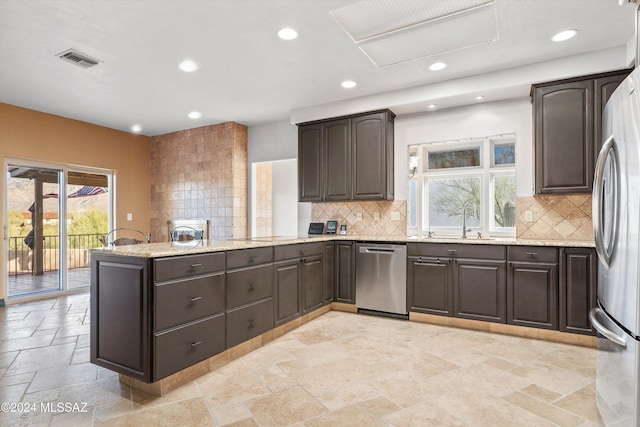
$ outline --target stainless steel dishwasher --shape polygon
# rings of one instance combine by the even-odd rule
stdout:
[[[406,245],[375,243],[364,243],[356,243],[356,305],[359,311],[366,312],[376,312],[383,315],[390,315],[397,317],[407,318],[406,275],[407,251]]]

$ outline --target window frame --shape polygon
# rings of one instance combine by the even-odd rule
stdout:
[[[415,182],[417,200],[415,204],[417,224],[413,225],[407,222],[407,235],[412,236],[426,236],[433,232],[435,236],[460,237],[462,233],[461,226],[434,227],[429,225],[429,181],[436,179],[445,179],[469,177],[478,177],[480,181],[480,194],[481,204],[479,208],[480,220],[480,225],[472,227],[469,235],[474,236],[478,231],[484,235],[499,237],[515,237],[515,222],[513,227],[495,227],[494,222],[495,209],[494,204],[495,188],[494,183],[496,177],[512,176],[517,180],[516,169],[516,134],[508,134],[456,141],[447,141],[409,145],[407,152],[407,161],[417,152],[417,168],[409,173],[409,184]],[[480,148],[480,165],[437,169],[428,169],[429,152],[455,151],[474,148]],[[502,145],[514,145],[514,164],[495,164],[494,154],[495,147]],[[409,191],[408,209],[412,206],[411,193]],[[407,217],[411,216],[408,211]]]

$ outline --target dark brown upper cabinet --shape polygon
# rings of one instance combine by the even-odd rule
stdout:
[[[629,72],[629,69],[615,72],[532,85],[534,124],[535,162],[535,194],[555,193],[566,194],[591,192],[596,157],[602,138],[601,132],[602,112],[610,95]]]
[[[298,165],[299,187],[299,197],[300,201],[319,201],[323,199],[323,188],[322,179],[323,175],[322,171],[323,147],[323,126],[320,124],[311,124],[306,126],[298,128]]]
[[[302,124],[298,127],[299,201],[376,200],[393,200],[394,196],[393,166],[394,114],[388,110],[374,112]]]

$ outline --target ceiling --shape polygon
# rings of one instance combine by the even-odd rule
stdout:
[[[0,0],[0,102],[55,114],[129,132],[132,125],[139,124],[143,135],[157,135],[231,120],[250,126],[293,118],[292,112],[318,105],[330,105],[361,98],[402,93],[426,93],[421,99],[389,102],[396,112],[411,113],[431,102],[427,87],[452,88],[457,82],[473,80],[475,86],[463,93],[437,94],[442,107],[477,102],[465,96],[484,87],[482,78],[576,55],[612,50],[611,70],[629,64],[627,46],[634,36],[634,4],[619,5],[617,0],[497,0],[492,5],[497,39],[438,54],[428,49],[428,56],[380,67],[375,64],[337,22],[335,10],[351,7],[370,6],[381,7],[390,21],[398,18],[394,10],[383,9],[400,5],[434,7],[454,0],[371,0],[356,6],[355,0]],[[102,61],[88,70],[61,60],[55,55],[72,48]],[[492,84],[483,95],[485,101],[519,95]],[[575,38],[558,44],[549,40],[553,34],[570,27],[580,30]],[[449,27],[442,43],[473,30],[463,22]],[[195,59],[202,67],[191,74],[180,71],[176,65],[185,58]],[[275,36],[281,27],[294,27],[300,36],[289,42]],[[428,66],[437,60],[448,64],[442,71],[429,71]],[[409,37],[402,41],[411,48],[425,42]],[[358,83],[353,89],[344,89],[339,83],[348,79]],[[194,120],[186,116],[195,109],[203,116]],[[535,77],[526,77],[527,83],[535,83]],[[586,74],[600,70],[584,69]]]

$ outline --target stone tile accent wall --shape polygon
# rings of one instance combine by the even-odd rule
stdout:
[[[150,166],[151,174],[151,224],[152,242],[168,241],[167,219],[210,219],[210,239],[219,239],[247,236],[247,127],[233,122],[219,124],[201,127],[152,137]]]
[[[516,203],[516,213],[517,217],[516,228],[516,237],[530,239],[593,240],[592,215],[591,203],[592,203],[591,195],[538,195],[530,197],[518,197]],[[533,222],[525,222],[525,212],[530,210],[533,214]]]
[[[273,235],[272,228],[273,221],[272,202],[272,163],[262,163],[256,165],[255,178],[256,184],[255,192],[256,202],[255,210],[256,236],[269,236]]]
[[[327,220],[334,220],[338,221],[338,231],[341,224],[347,224],[347,234],[370,235],[406,235],[407,202],[403,200],[399,201],[359,202],[319,203],[313,203],[312,208],[312,222],[321,222],[325,223],[325,228]],[[390,219],[393,212],[399,212],[400,220],[395,221]],[[362,220],[357,219],[357,213],[362,214]],[[374,219],[376,213],[380,213],[380,219]]]

